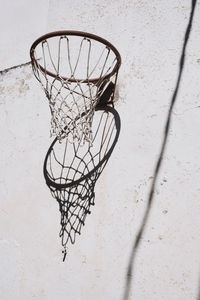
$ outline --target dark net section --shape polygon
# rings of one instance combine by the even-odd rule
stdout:
[[[70,239],[72,245],[75,241],[76,235],[81,233],[81,229],[85,222],[86,217],[90,212],[91,205],[94,205],[95,194],[94,189],[97,181],[111,154],[118,139],[120,128],[120,121],[118,113],[112,107],[108,107],[104,110],[98,110],[95,114],[92,127],[93,131],[93,138],[92,143],[86,143],[82,145],[79,143],[70,143],[67,138],[60,144],[57,138],[56,138],[49,149],[45,160],[44,169],[44,173],[47,185],[48,185],[54,198],[58,201],[61,215],[61,228],[60,235],[62,243],[64,255],[64,260],[66,255],[66,245]]]
[[[75,141],[90,141],[93,139],[91,129],[91,125],[95,108],[107,86],[112,82],[113,88],[111,98],[114,96],[114,89],[116,82],[118,70],[120,63],[120,57],[109,43],[105,44],[101,39],[97,40],[88,35],[77,35],[60,33],[54,36],[47,36],[31,47],[31,56],[34,74],[39,81],[48,99],[51,113],[51,136],[57,136],[60,141],[66,136],[71,143]]]

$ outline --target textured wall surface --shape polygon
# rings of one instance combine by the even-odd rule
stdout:
[[[96,187],[96,203],[87,219],[81,235],[73,246],[69,246],[69,252],[63,264],[62,259],[60,241],[58,235],[60,228],[60,218],[58,205],[51,196],[43,177],[42,169],[44,157],[50,143],[49,126],[50,119],[48,104],[40,87],[33,76],[30,64],[0,74],[1,143],[0,170],[0,299],[5,300],[55,300],[59,299],[76,300],[123,300],[127,269],[130,253],[147,205],[147,199],[157,157],[159,152],[169,105],[175,86],[185,30],[190,16],[191,0],[171,0],[167,1],[153,0],[72,1],[66,0],[33,1],[18,0],[3,2],[1,11],[2,33],[0,44],[0,70],[25,63],[29,61],[29,47],[35,39],[46,32],[62,29],[75,29],[97,34],[111,41],[121,53],[122,61],[118,83],[116,108],[121,116],[122,128],[119,141],[107,166]],[[149,220],[135,260],[130,299],[139,300],[199,300],[200,262],[200,220],[200,180],[200,141],[199,137],[200,123],[200,22],[198,17],[200,13],[200,3],[198,1],[191,34],[187,49],[185,67],[176,104],[173,111],[169,140],[156,189]]]

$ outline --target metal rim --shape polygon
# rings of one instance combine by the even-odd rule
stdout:
[[[84,180],[89,177],[100,167],[101,167],[104,162],[109,158],[112,153],[117,142],[119,137],[121,127],[121,123],[119,115],[117,111],[112,107],[106,106],[108,107],[102,108],[98,108],[97,110],[103,111],[112,113],[114,116],[116,128],[116,135],[112,144],[106,155],[103,158],[89,173],[83,176],[79,179],[74,181],[67,184],[62,184],[56,183],[49,178],[47,170],[47,165],[48,157],[54,145],[58,140],[58,138],[56,137],[49,148],[45,157],[43,168],[43,172],[46,182],[49,187],[53,187],[57,189],[62,189],[69,188],[73,186],[77,185]]]
[[[55,78],[59,77],[55,74],[43,68],[37,61],[35,57],[35,49],[37,45],[46,40],[53,37],[60,36],[70,35],[75,36],[81,36],[86,38],[90,38],[99,42],[107,46],[114,52],[116,56],[117,62],[113,69],[110,73],[103,77],[101,79],[110,78],[113,74],[117,73],[119,68],[121,64],[121,56],[117,49],[108,41],[105,39],[94,34],[89,33],[80,31],[70,30],[60,30],[62,31],[57,31],[48,33],[38,38],[32,45],[30,50],[30,54],[32,65],[35,63],[39,66],[41,70],[50,76]],[[61,79],[66,80],[73,82],[81,81],[82,82],[91,82],[96,83],[99,79],[100,78],[86,79],[72,79],[64,77],[59,76]]]

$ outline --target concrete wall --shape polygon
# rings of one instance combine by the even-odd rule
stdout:
[[[2,3],[1,16],[1,26],[2,34],[0,43],[1,53],[0,60],[1,70],[29,61],[29,48],[34,39],[47,32],[62,29],[75,29],[95,33],[111,41],[121,53],[123,62],[118,81],[118,92],[116,108],[120,114],[122,123],[120,139],[109,162],[96,187],[96,203],[87,219],[81,235],[73,246],[69,246],[69,251],[65,263],[62,262],[60,241],[58,236],[60,217],[57,203],[51,196],[43,178],[42,170],[43,160],[50,142],[49,135],[49,113],[48,104],[40,87],[33,76],[30,65],[15,69],[1,75],[0,80],[1,135],[0,178],[0,264],[0,300],[25,300],[29,299],[50,300],[64,299],[75,300],[114,300],[123,299],[128,262],[135,237],[141,224],[146,207],[155,164],[160,148],[166,116],[178,74],[178,67],[185,30],[190,16],[191,0],[173,0],[165,1],[153,0],[71,1],[67,0],[29,1],[15,0]],[[198,1],[191,35],[187,49],[186,63],[176,105],[173,111],[172,125],[164,161],[156,188],[150,216],[135,260],[130,299],[143,300],[198,300],[200,257],[199,221],[200,209],[199,199],[200,185],[199,181],[200,169],[199,149],[200,108],[200,54],[199,47],[200,25],[199,21],[200,5]]]
[[[17,0],[13,1],[9,0],[7,1],[2,1],[0,13],[0,17],[1,39],[0,43],[1,55],[0,62],[1,70],[30,61],[29,55],[29,51],[30,45],[41,33],[45,32],[46,28],[46,24],[48,16],[48,8],[49,0],[37,0],[33,1]]]

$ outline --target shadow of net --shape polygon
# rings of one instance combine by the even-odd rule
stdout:
[[[95,186],[98,179],[108,161],[117,142],[120,130],[120,119],[116,110],[110,106],[103,109],[101,107],[95,112],[92,127],[92,143],[88,142],[83,143],[81,142],[71,143],[66,137],[60,142],[58,138],[55,138],[48,151],[44,163],[44,177],[53,197],[58,201],[61,217],[61,226],[60,235],[64,254],[63,261],[65,260],[66,254],[66,246],[69,241],[73,244],[76,238],[76,235],[81,233],[82,227],[85,223],[86,216],[90,213],[91,206],[95,205]]]

